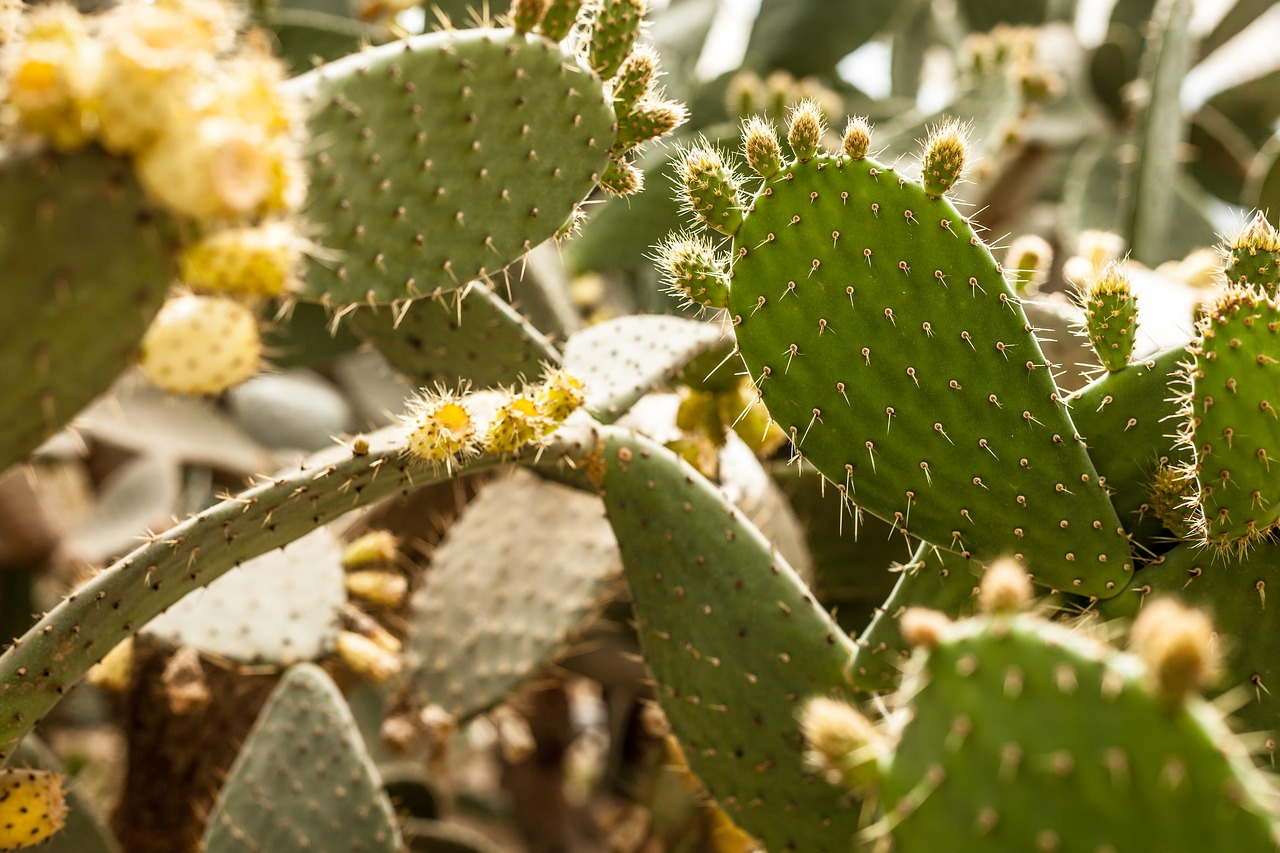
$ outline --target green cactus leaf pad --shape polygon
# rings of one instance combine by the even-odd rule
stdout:
[[[899,853],[951,850],[979,853],[1025,850],[1189,853],[1207,850],[1276,851],[1275,789],[1249,762],[1247,751],[1209,704],[1194,696],[1168,709],[1145,684],[1145,666],[1078,631],[1029,615],[975,618],[947,626],[897,699],[911,702],[896,750],[882,766],[883,821],[869,832],[890,830]]]
[[[718,325],[668,316],[641,315],[617,318],[590,327],[574,335],[567,341],[564,351],[565,369],[584,383],[587,398],[586,409],[599,420],[606,423],[615,421],[652,388],[670,380],[688,363],[698,356],[727,342]]]
[[[857,504],[919,537],[984,561],[1009,553],[1022,554],[1038,583],[1088,595],[1113,596],[1127,585],[1133,567],[1123,530],[1063,404],[1030,325],[996,263],[964,217],[944,198],[936,199],[878,162],[822,155],[805,162],[792,162],[760,189],[734,242],[729,308],[743,357],[775,420],[791,433],[796,449]]]
[[[309,129],[316,143],[312,159],[312,189],[305,215],[318,226],[325,257],[309,264],[305,294],[339,303],[385,302],[451,290],[499,272],[534,246],[552,237],[590,191],[607,164],[616,119],[598,78],[559,46],[535,35],[519,35],[509,30],[478,29],[432,33],[370,49],[336,61],[296,79],[295,86],[316,108]]]
[[[1178,403],[1169,383],[1180,363],[1188,358],[1185,349],[1180,346],[1132,363],[1119,372],[1104,374],[1068,399],[1073,419],[1087,446],[1090,457],[1111,493],[1111,500],[1122,522],[1140,548],[1152,548],[1165,528],[1149,507],[1148,487],[1159,462],[1178,464],[1187,453],[1176,446]]]
[[[927,543],[921,543],[908,563],[901,568],[893,591],[866,628],[856,639],[857,649],[850,668],[855,685],[861,689],[877,691],[896,689],[911,652],[901,633],[899,619],[909,607],[925,607],[942,612],[952,617],[971,616],[974,610],[978,578],[975,574],[976,564]]]
[[[301,853],[320,850],[342,853],[400,853],[402,846],[396,818],[351,712],[336,685],[323,670],[307,663],[290,668],[262,711],[229,773],[208,824],[203,847],[206,853],[245,853],[268,850],[278,853]]]
[[[1195,453],[1195,471],[1199,489],[1199,510],[1203,515],[1202,539],[1221,548],[1239,548],[1264,536],[1280,519],[1280,384],[1280,306],[1257,291],[1235,287],[1220,296],[1200,324],[1201,338],[1196,342],[1189,413],[1188,438]]]
[[[1206,609],[1218,625],[1234,627],[1231,641],[1222,643],[1223,671],[1215,686],[1215,693],[1232,693],[1235,700],[1228,703],[1233,718],[1244,731],[1274,732],[1280,730],[1280,635],[1280,610],[1275,606],[1274,593],[1280,586],[1280,544],[1265,541],[1252,548],[1245,560],[1224,560],[1212,549],[1183,544],[1140,571],[1132,587],[1121,596],[1099,604],[1099,611],[1104,618],[1133,618],[1147,600],[1172,596],[1186,605]]]
[[[468,381],[478,388],[518,384],[522,378],[536,380],[542,363],[558,364],[560,355],[546,338],[507,303],[481,282],[472,283],[454,299],[418,298],[407,304],[374,310],[359,309],[350,315],[349,322],[364,339],[374,345],[392,365],[418,386],[430,387],[440,383],[452,388]]]
[[[734,821],[771,851],[846,851],[857,825],[857,807],[804,767],[796,711],[806,695],[840,689],[853,645],[766,541],[713,487],[668,451],[644,439],[614,434],[605,445],[604,493],[607,511],[619,543],[645,655],[658,683],[657,693],[690,766]]]
[[[189,646],[239,662],[266,662],[282,665],[317,659],[330,650],[337,635],[341,607],[346,603],[345,576],[342,564],[342,546],[327,528],[320,528],[296,540],[244,563],[204,588],[193,592],[146,626],[143,631],[177,646]]]
[[[126,162],[93,150],[67,156],[0,157],[0,268],[4,276],[0,294],[0,337],[5,341],[0,363],[5,389],[0,411],[0,469],[23,458],[106,389],[134,358],[138,343],[169,288],[176,269],[173,238],[166,220],[147,203]]]
[[[35,724],[87,670],[119,643],[190,592],[207,585],[240,563],[278,548],[351,511],[388,496],[496,466],[506,460],[489,454],[454,463],[451,471],[418,463],[405,456],[406,427],[396,426],[362,437],[360,446],[333,448],[312,456],[283,473],[203,511],[154,538],[99,573],[44,616],[0,657],[0,754],[2,762],[15,742]],[[595,444],[591,426],[580,421],[560,426],[544,447],[529,450],[527,463],[553,472],[566,458],[580,464]]]
[[[507,478],[488,483],[451,528],[433,557],[425,582],[412,597],[413,629],[407,648],[410,679],[416,699],[424,705],[437,705],[462,720],[488,709],[531,676],[568,641],[619,576],[619,560],[612,532],[596,496],[547,481],[527,471],[517,471]]]

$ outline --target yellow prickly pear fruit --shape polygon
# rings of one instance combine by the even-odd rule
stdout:
[[[385,530],[369,532],[361,536],[347,545],[342,558],[344,568],[351,570],[368,566],[393,564],[398,556],[398,544],[395,534]]]
[[[24,23],[25,36],[4,63],[3,76],[8,84],[4,99],[13,110],[18,124],[27,131],[38,135],[58,150],[72,150],[85,144],[97,129],[97,117],[90,106],[99,84],[102,51],[89,33],[85,19],[70,5],[59,2],[33,9]]]
[[[47,771],[15,768],[0,770],[0,850],[6,851],[24,849],[41,843],[57,833],[64,825],[66,817],[62,775]]]
[[[23,4],[22,0],[0,0],[0,48],[14,40],[21,27]]]
[[[360,634],[348,631],[340,631],[336,640],[335,651],[345,664],[357,673],[378,684],[383,683],[398,674],[403,667],[399,656],[388,651],[376,642]]]
[[[408,580],[399,573],[383,570],[365,569],[349,573],[346,577],[346,589],[351,596],[371,603],[377,606],[392,609],[400,607],[408,591]]]
[[[87,680],[97,687],[114,692],[122,692],[128,688],[131,682],[133,662],[133,638],[129,637],[118,644],[90,669],[87,675]]]
[[[218,297],[184,295],[170,300],[162,307],[142,340],[141,368],[150,381],[164,390],[186,394],[217,394],[243,382],[257,373],[261,364],[262,346],[256,317],[248,308],[236,301]]]
[[[213,232],[184,249],[181,259],[181,274],[183,282],[194,289],[257,296],[276,296],[290,291],[296,286],[304,253],[311,244],[300,236],[292,222],[275,220],[257,226],[233,228]]]
[[[538,387],[534,399],[543,416],[554,425],[559,425],[585,402],[584,386],[581,381],[562,369],[555,368],[548,371],[542,384]]]
[[[153,197],[177,214],[203,221],[238,219],[266,210],[281,185],[285,154],[261,128],[238,119],[215,116],[176,123],[152,145],[139,155],[136,162],[139,179]]]
[[[535,400],[523,394],[515,396],[497,409],[489,423],[482,441],[483,449],[487,452],[501,454],[514,452],[541,438],[545,434],[547,424]]]
[[[459,396],[445,392],[427,394],[414,401],[409,418],[412,428],[407,440],[407,448],[410,454],[424,461],[449,466],[459,458],[476,454],[478,450],[475,421],[470,410]]]

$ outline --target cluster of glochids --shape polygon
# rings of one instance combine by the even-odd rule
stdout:
[[[300,235],[296,214],[307,197],[302,115],[284,90],[284,70],[259,32],[242,33],[241,13],[223,0],[127,0],[98,15],[85,16],[63,1],[33,7],[23,16],[14,39],[0,48],[3,136],[69,153],[91,144],[131,160],[137,178],[154,202],[181,222],[189,238],[181,258],[181,280],[142,342],[142,370],[158,385],[179,393],[217,393],[250,377],[259,369],[262,351],[253,301],[289,291],[310,243]]]
[[[679,190],[684,211],[698,226],[732,238],[742,224],[748,204],[742,180],[720,151],[698,145],[683,152],[678,169]],[[656,257],[668,291],[688,304],[720,309],[727,307],[731,260],[708,233],[688,232],[671,237],[658,247]],[[929,196],[940,197],[958,181],[964,168],[966,152],[965,131],[957,122],[946,122],[931,129],[921,163],[921,182]],[[768,180],[782,171],[784,159],[780,141],[771,121],[754,116],[743,123],[742,153],[749,167],[762,179]],[[807,98],[790,111],[787,122],[787,141],[795,160],[802,163],[827,154],[823,142],[826,129],[820,104]],[[850,118],[843,135],[840,154],[855,161],[868,157],[872,130],[865,117]]]
[[[469,393],[466,389],[456,392],[443,389],[423,393],[413,400],[403,421],[410,427],[406,447],[408,454],[431,464],[449,467],[462,460],[480,454],[510,455],[539,444],[562,424],[585,400],[583,384],[563,369],[548,368],[541,383],[507,391]]]
[[[370,613],[378,614],[396,611],[404,604],[408,591],[408,579],[398,567],[400,556],[396,537],[388,531],[372,531],[361,536],[349,543],[344,550],[342,560],[348,597],[363,604]],[[344,627],[335,640],[334,652],[348,667],[363,678],[380,684],[399,674],[402,668],[401,641],[384,627],[375,616],[349,605],[343,612]]]
[[[613,195],[630,195],[643,190],[643,175],[628,159],[642,142],[664,137],[687,120],[687,108],[679,102],[666,99],[656,85],[659,57],[651,47],[636,44],[643,31],[649,0],[624,0],[620,2],[596,3],[588,7],[592,22],[585,50],[587,65],[606,81],[618,122],[616,137],[610,151],[610,163],[599,179],[600,188]],[[538,32],[554,41],[562,41],[571,34],[583,4],[582,0],[513,0],[510,15],[513,28],[520,33]],[[571,231],[577,220],[571,219],[565,232]]]
[[[66,809],[62,776],[53,772],[33,769],[10,768],[0,770],[0,827],[0,851],[18,850],[40,844],[62,829],[66,821]]]

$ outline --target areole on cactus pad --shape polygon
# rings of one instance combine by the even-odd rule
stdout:
[[[1113,596],[1127,585],[1133,567],[1125,533],[1062,401],[1030,324],[998,265],[967,219],[941,195],[956,175],[955,128],[947,128],[924,159],[931,191],[872,158],[814,151],[813,118],[802,105],[791,118],[794,159],[781,161],[759,153],[781,150],[767,125],[755,121],[747,138],[748,157],[769,175],[749,202],[740,201],[733,176],[686,173],[690,210],[718,213],[712,225],[733,238],[728,306],[741,353],[773,416],[790,435],[797,454],[812,463],[853,503],[924,539],[983,561],[1009,554],[1022,556],[1038,583],[1097,597]],[[744,213],[740,227],[724,227],[737,217],[719,215],[738,206]],[[715,160],[694,152],[688,162]]]

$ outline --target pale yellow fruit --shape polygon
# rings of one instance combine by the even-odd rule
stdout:
[[[183,282],[194,289],[200,290],[263,296],[276,296],[293,289],[298,284],[298,271],[309,242],[297,234],[292,222],[272,221],[261,225],[227,229],[213,232],[185,249],[181,258],[181,273]]]
[[[256,317],[247,307],[231,299],[191,295],[184,295],[170,300],[162,307],[142,341],[141,367],[148,379],[160,388],[176,393],[195,394],[217,394],[243,382],[258,372],[261,363],[262,345]]]
[[[48,771],[15,768],[0,770],[0,850],[18,850],[39,844],[57,833],[64,826],[66,815],[62,776]]]

